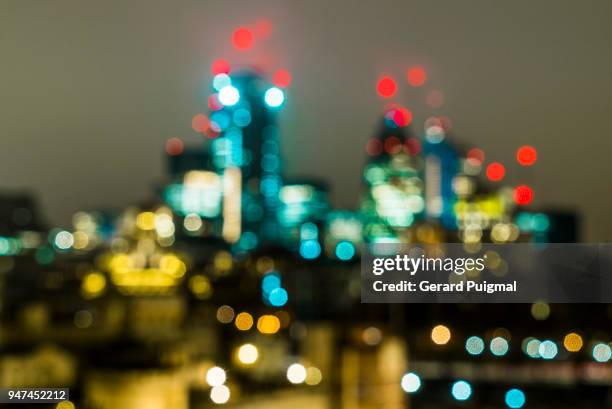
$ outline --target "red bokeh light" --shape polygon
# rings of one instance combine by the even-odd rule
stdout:
[[[452,120],[447,116],[442,116],[438,118],[440,119],[441,125],[445,132],[449,132],[452,128],[453,127]]]
[[[467,156],[468,159],[476,161],[480,164],[484,163],[485,156],[484,151],[478,148],[473,148],[468,151]]]
[[[397,86],[396,82],[393,78],[388,76],[383,76],[378,82],[377,87],[377,91],[380,96],[384,98],[389,98],[396,94]]]
[[[404,144],[404,151],[409,154],[414,156],[419,154],[421,150],[421,145],[419,140],[415,138],[407,138]]]
[[[494,163],[489,164],[486,169],[486,175],[488,179],[495,182],[500,181],[504,178],[505,174],[505,168],[502,164],[497,162],[492,162]]]
[[[530,204],[533,200],[533,190],[529,186],[525,185],[520,185],[515,188],[514,193],[514,200],[516,204],[521,205],[525,205]]]
[[[266,39],[267,38],[271,35],[273,27],[272,28],[272,23],[268,20],[263,19],[256,22],[254,28],[254,32],[255,36],[262,39]]]
[[[213,129],[212,124],[211,125],[208,129],[207,129],[205,133],[208,138],[213,139],[219,136],[220,135],[220,131]]]
[[[394,136],[391,136],[386,139],[384,143],[384,150],[389,154],[394,154],[399,152],[401,148],[401,144],[400,139]]]
[[[427,94],[426,98],[426,102],[429,107],[434,108],[439,108],[443,106],[444,104],[444,94],[439,90],[432,90]]]
[[[399,127],[404,127],[409,125],[412,121],[413,117],[412,112],[408,109],[404,107],[398,107],[390,112],[391,118],[395,124]]]
[[[224,59],[218,59],[214,61],[213,62],[211,66],[211,71],[213,75],[217,75],[222,73],[227,74],[229,74],[231,69],[230,65],[228,61]]]
[[[274,85],[280,88],[284,88],[288,87],[291,83],[292,79],[291,73],[288,71],[284,69],[280,69],[275,72],[273,76],[272,81]]]
[[[218,94],[214,93],[216,94],[209,95],[207,104],[209,109],[213,111],[217,111],[222,109],[224,107],[221,103],[218,98]]]
[[[192,127],[196,132],[201,133],[205,133],[208,129],[210,124],[208,119],[206,115],[200,113],[195,115],[192,119]]]
[[[233,44],[236,49],[241,51],[250,49],[253,45],[254,39],[253,33],[248,29],[244,27],[240,27],[234,31],[232,39]]]
[[[165,145],[165,149],[168,155],[172,156],[176,156],[181,155],[184,149],[184,145],[182,140],[176,137],[174,137],[167,140]]]
[[[520,147],[517,151],[516,158],[520,165],[525,166],[531,166],[536,162],[537,158],[537,153],[536,149],[529,145],[525,145]]]
[[[407,80],[410,85],[414,87],[419,87],[423,85],[427,80],[427,76],[426,72],[424,68],[420,66],[415,66],[410,68],[407,72]]]
[[[383,148],[382,144],[380,140],[376,138],[370,138],[366,144],[366,152],[371,156],[377,156],[381,154],[383,149]]]

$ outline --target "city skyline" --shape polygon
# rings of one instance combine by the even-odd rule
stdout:
[[[442,89],[446,105],[435,113],[451,116],[458,139],[482,148],[494,159],[509,164],[517,147],[529,141],[544,154],[533,180],[536,204],[574,208],[584,215],[586,241],[604,241],[612,235],[612,226],[597,221],[605,218],[612,199],[605,184],[581,183],[595,176],[605,178],[612,172],[606,164],[609,124],[602,119],[609,108],[606,91],[611,85],[609,56],[602,52],[610,29],[599,20],[609,5],[601,2],[601,13],[592,13],[569,3],[532,6],[529,14],[523,4],[498,8],[482,4],[471,9],[448,3],[443,12],[424,5],[399,6],[388,1],[369,11],[358,7],[350,19],[338,26],[323,18],[317,4],[296,7],[272,3],[242,5],[240,16],[234,16],[230,5],[219,5],[209,14],[206,4],[186,1],[172,11],[161,5],[123,10],[97,9],[117,28],[113,34],[77,5],[59,21],[48,17],[51,9],[7,8],[5,29],[17,41],[6,44],[7,56],[2,124],[5,141],[0,163],[5,189],[33,189],[42,201],[44,211],[54,224],[66,225],[73,211],[101,206],[119,208],[147,199],[151,186],[163,177],[162,145],[169,137],[179,137],[192,144],[202,139],[190,129],[190,118],[203,108],[196,91],[210,80],[209,67],[214,57],[228,54],[231,27],[269,17],[277,35],[270,45],[273,63],[293,70],[294,80],[286,110],[279,120],[284,137],[282,144],[288,176],[309,174],[329,181],[333,204],[339,207],[355,207],[359,197],[365,143],[375,130],[384,102],[375,93],[376,78],[385,72],[401,78],[405,69],[415,62],[424,65],[430,75],[427,89]],[[429,113],[423,102],[425,92],[403,90],[399,101],[411,107],[420,121]],[[84,32],[80,41],[69,41],[63,27]],[[483,29],[489,29],[489,40],[471,41]],[[428,35],[428,21],[439,21],[437,34]],[[372,32],[362,40],[357,36],[364,23]],[[25,33],[23,19],[34,22],[37,29]],[[531,17],[545,12],[552,18],[542,20]],[[329,11],[339,13],[342,3],[335,3]],[[526,28],[522,33],[513,29],[516,21]],[[158,28],[161,22],[172,28],[167,32]],[[478,17],[487,10],[487,21]],[[22,148],[30,145],[38,148],[32,151]],[[559,27],[577,27],[571,32]]]

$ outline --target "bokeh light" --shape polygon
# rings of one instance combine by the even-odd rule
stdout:
[[[485,156],[484,151],[478,148],[473,148],[468,151],[467,156],[468,159],[475,161],[480,165],[484,162],[485,158]]]
[[[554,359],[557,355],[558,351],[558,347],[557,346],[553,341],[549,340],[545,340],[539,345],[539,349],[538,351],[541,358],[546,360],[550,360]]]
[[[485,344],[483,339],[477,336],[471,336],[466,340],[465,347],[466,351],[471,355],[475,355],[473,356],[479,355],[483,352],[485,348]]]
[[[516,154],[516,158],[519,164],[523,166],[531,166],[536,162],[537,158],[537,150],[533,147],[528,145],[524,145],[518,149]]]
[[[407,393],[415,393],[420,389],[421,385],[421,380],[419,376],[414,373],[411,372],[404,374],[401,380],[401,388]]]
[[[382,332],[378,327],[371,326],[363,330],[362,337],[365,344],[372,346],[377,345],[381,342],[382,338]]]
[[[237,88],[231,85],[227,85],[219,90],[218,96],[219,102],[225,106],[232,106],[238,103],[240,99],[240,94]]]
[[[601,363],[605,363],[609,361],[612,357],[612,350],[610,346],[606,344],[602,343],[598,343],[593,347],[592,352],[593,359],[597,362]]]
[[[211,71],[213,75],[217,75],[222,73],[227,74],[229,74],[231,70],[231,67],[228,61],[224,59],[216,59],[211,65]]]
[[[216,317],[219,322],[226,324],[231,322],[234,318],[234,309],[231,307],[227,305],[222,305],[224,306],[220,306],[217,310]]]
[[[281,88],[285,88],[290,86],[292,79],[291,73],[288,70],[284,69],[279,69],[273,74],[272,81],[275,86]]]
[[[230,398],[230,390],[227,386],[223,385],[219,385],[212,388],[210,393],[210,397],[213,402],[217,404],[224,404],[228,402]]]
[[[195,115],[192,119],[192,129],[197,132],[200,133],[205,133],[208,129],[210,124],[209,120],[207,116],[201,113]]]
[[[221,385],[225,383],[226,379],[226,374],[225,370],[217,366],[211,368],[206,372],[206,376],[205,378],[208,385],[212,387]]]
[[[236,316],[234,324],[238,330],[242,331],[246,331],[252,328],[254,321],[253,317],[250,313],[246,312],[241,312]]]
[[[525,344],[524,352],[531,358],[535,359],[540,358],[539,349],[541,342],[540,340],[533,338],[528,338]]]
[[[472,388],[470,384],[465,381],[461,380],[455,382],[452,386],[451,393],[453,398],[459,401],[464,401],[470,398],[472,392]]]
[[[306,240],[301,243],[300,248],[300,254],[303,258],[308,259],[316,259],[321,253],[321,247],[319,243],[315,240]]]
[[[244,51],[249,49],[253,46],[254,38],[253,33],[248,28],[244,27],[240,27],[235,30],[232,37],[232,41],[234,46],[237,50]]]
[[[248,343],[239,347],[237,354],[238,360],[242,363],[246,365],[251,365],[255,363],[259,357],[259,353],[257,347],[252,344]]]
[[[419,87],[425,84],[427,79],[427,75],[425,69],[421,66],[412,66],[407,72],[407,80],[409,84],[414,87]]]
[[[515,188],[514,193],[514,200],[516,204],[521,205],[526,205],[530,204],[533,200],[534,195],[533,191],[529,186],[525,185],[520,185]]]
[[[532,304],[531,309],[531,313],[534,319],[541,321],[545,320],[549,317],[550,313],[550,305],[547,303],[539,301]]]
[[[287,291],[283,288],[278,287],[280,288],[276,288],[271,291],[268,297],[268,301],[272,306],[277,307],[281,307],[285,305],[286,304],[288,300],[288,296]]]
[[[184,147],[182,140],[176,137],[174,137],[167,140],[165,146],[166,153],[171,156],[177,156],[183,153]]]
[[[389,98],[394,96],[397,90],[397,83],[391,76],[385,76],[378,80],[377,87],[377,91],[380,96],[384,98]]]
[[[450,341],[451,337],[451,332],[449,328],[443,325],[437,325],[432,329],[431,334],[431,338],[434,343],[438,345],[445,345]]]
[[[263,315],[258,319],[257,324],[257,328],[260,333],[265,334],[274,334],[278,332],[280,328],[280,322],[277,316],[273,315]]]
[[[294,363],[288,367],[286,374],[288,380],[293,384],[301,384],[306,380],[307,376],[307,372],[304,366],[298,363]]]
[[[214,89],[218,91],[227,86],[231,85],[231,79],[228,74],[222,73],[221,73],[214,76],[212,84]]]
[[[314,367],[308,367],[306,371],[306,376],[305,383],[308,385],[313,386],[317,385],[322,382],[322,377],[323,379],[322,373],[318,368]]]
[[[279,107],[284,103],[285,98],[284,92],[280,88],[276,87],[272,87],[265,91],[264,100],[266,104],[270,107],[275,108]]]
[[[577,352],[581,350],[583,346],[583,340],[581,336],[579,334],[575,333],[568,333],[564,338],[563,344],[565,348],[568,352]]]
[[[508,407],[512,409],[518,409],[522,408],[525,404],[526,400],[525,395],[521,390],[515,388],[507,391],[505,395],[505,402]]]
[[[337,243],[335,250],[336,257],[341,260],[346,261],[352,259],[355,255],[355,246],[350,242],[346,241],[342,241]]]
[[[258,38],[264,39],[268,38],[271,34],[273,29],[272,23],[268,20],[264,19],[262,19],[255,22],[253,31],[255,36]]]
[[[490,343],[489,348],[492,354],[496,356],[501,356],[506,355],[509,349],[509,344],[507,340],[505,338],[501,337],[496,337],[492,339]]]
[[[504,178],[505,174],[505,166],[498,162],[494,162],[490,164],[489,164],[486,169],[486,175],[489,180],[496,182],[500,181]]]

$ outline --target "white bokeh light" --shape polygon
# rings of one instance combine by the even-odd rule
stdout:
[[[220,88],[218,95],[219,102],[225,106],[232,106],[236,104],[240,99],[240,94],[237,88],[230,85]]]
[[[278,107],[282,105],[285,99],[284,92],[280,89],[276,87],[272,87],[265,92],[264,99],[267,105],[274,108]]]
[[[225,370],[219,367],[213,367],[207,371],[206,376],[206,381],[209,385],[213,387],[221,385],[225,383],[226,377]]]
[[[287,378],[291,383],[295,384],[299,384],[305,381],[307,376],[307,372],[304,366],[300,364],[296,363],[289,366],[287,370]]]

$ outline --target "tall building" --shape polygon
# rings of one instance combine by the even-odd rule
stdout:
[[[402,111],[392,109],[385,114],[384,122],[378,135],[369,140],[366,148],[369,155],[369,160],[364,170],[365,194],[361,207],[364,225],[364,234],[366,242],[408,241],[408,230],[415,221],[421,218],[425,209],[423,180],[421,175],[420,146],[419,140],[412,135],[409,128],[403,126]]]

